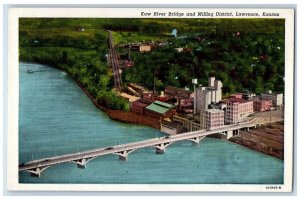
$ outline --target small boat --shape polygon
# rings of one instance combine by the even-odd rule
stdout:
[[[35,72],[31,70],[27,70],[27,73],[33,73]]]

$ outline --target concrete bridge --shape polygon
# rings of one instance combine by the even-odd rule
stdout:
[[[249,131],[249,129],[257,126],[251,122],[241,124],[229,125],[218,128],[207,130],[202,130],[190,132],[169,136],[150,139],[142,141],[113,146],[91,150],[82,152],[74,153],[58,156],[46,158],[32,161],[19,165],[19,171],[26,171],[30,172],[32,176],[40,177],[41,173],[49,167],[58,164],[62,163],[71,162],[76,163],[79,168],[85,168],[87,163],[97,157],[112,154],[118,155],[120,160],[124,160],[127,161],[129,154],[138,149],[148,147],[153,147],[158,154],[164,153],[167,147],[175,142],[179,141],[188,140],[194,143],[199,143],[205,137],[209,135],[216,134],[223,134],[228,139],[235,135],[239,135],[239,130]]]

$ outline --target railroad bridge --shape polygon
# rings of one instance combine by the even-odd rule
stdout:
[[[188,140],[192,142],[198,144],[205,137],[209,135],[216,134],[221,134],[225,135],[227,139],[239,134],[239,130],[249,131],[249,128],[256,128],[256,125],[251,122],[247,122],[242,124],[228,125],[218,128],[207,130],[201,130],[190,132],[183,133],[175,135],[150,139],[142,141],[107,147],[86,151],[74,153],[58,156],[41,159],[32,161],[19,165],[19,171],[28,171],[33,176],[40,177],[42,172],[51,166],[62,163],[71,162],[75,163],[80,168],[85,168],[87,163],[97,157],[112,154],[118,155],[120,160],[128,161],[128,155],[138,149],[148,147],[152,147],[156,149],[156,153],[160,154],[164,153],[167,147],[175,142],[180,141]]]

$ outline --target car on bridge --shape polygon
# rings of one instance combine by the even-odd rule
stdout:
[[[105,150],[110,150],[114,148],[115,147],[109,147],[105,148]]]

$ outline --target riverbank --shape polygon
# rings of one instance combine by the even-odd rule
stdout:
[[[91,95],[88,92],[84,87],[82,84],[77,81],[76,82],[82,90],[90,99],[96,107],[104,112],[113,120],[125,123],[129,123],[142,125],[149,126],[153,128],[160,129],[160,124],[159,119],[144,116],[142,118],[141,115],[128,111],[116,110],[109,109],[102,105],[98,103],[96,99]]]
[[[250,129],[249,133],[241,130],[239,135],[232,138],[229,141],[242,145],[246,147],[266,154],[272,156],[276,157],[283,160],[284,158],[284,126],[283,122],[278,122],[270,124],[264,125],[256,129]]]

